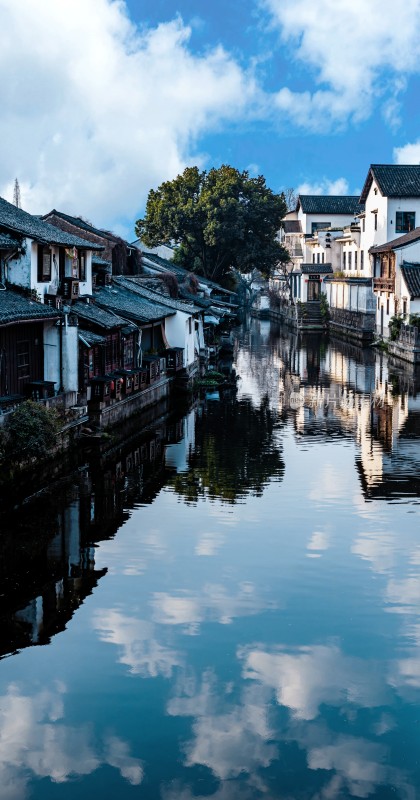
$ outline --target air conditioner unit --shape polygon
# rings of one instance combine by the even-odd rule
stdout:
[[[60,296],[48,293],[44,293],[44,304],[53,308],[60,310],[62,309],[62,297]]]
[[[63,285],[63,297],[70,300],[79,299],[79,280],[71,278],[64,278]]]

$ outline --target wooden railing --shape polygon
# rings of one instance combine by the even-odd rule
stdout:
[[[392,293],[395,291],[395,278],[386,278],[380,277],[382,278],[373,278],[373,285],[374,291],[384,291]]]

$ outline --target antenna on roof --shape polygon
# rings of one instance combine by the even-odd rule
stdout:
[[[13,194],[13,203],[17,208],[21,208],[21,195],[19,183],[17,178],[15,178]]]

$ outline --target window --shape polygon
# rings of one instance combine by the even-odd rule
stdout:
[[[387,298],[386,303],[386,314],[389,315],[389,298]]]
[[[380,295],[378,295],[378,300],[377,305],[379,311],[380,305]]]
[[[377,218],[378,216],[376,211],[374,214],[374,230],[377,231]]]
[[[405,298],[403,301],[403,316],[405,317],[407,314],[407,301]]]
[[[409,232],[415,228],[415,211],[397,211],[396,216],[395,231],[403,233],[404,232]]]
[[[363,217],[362,220],[362,231],[365,232],[365,217]]]
[[[355,269],[357,272],[358,264],[358,255],[357,251],[355,251],[354,256],[354,261]]]
[[[343,269],[346,269],[346,253],[347,252],[343,251]]]
[[[352,268],[352,253],[353,252],[349,251],[348,256],[348,269],[351,270]]]
[[[52,256],[50,248],[42,245],[38,245],[38,282],[46,282],[51,280],[51,266]]]
[[[118,366],[118,350],[119,352],[118,343],[118,335],[119,334],[115,333],[108,336],[106,344],[105,359],[105,368],[106,372],[110,372]]]
[[[80,281],[85,282],[86,280],[86,252],[82,250],[83,251],[79,251],[79,277]]]
[[[312,222],[311,226],[311,230],[312,234],[313,234],[319,230],[322,229],[326,228],[331,227],[331,223],[330,221],[327,221],[323,222]]]
[[[315,259],[316,259],[315,253],[313,253],[312,256],[312,263],[315,263]]]
[[[364,253],[363,249],[360,253],[360,269],[363,270],[364,268]]]
[[[320,254],[318,251],[317,256],[317,262],[319,265],[320,261]]]
[[[29,343],[28,339],[17,343],[17,358],[18,378],[19,380],[26,379],[30,378],[29,361]]]
[[[325,254],[323,251],[322,256],[322,263],[325,263]]]
[[[129,337],[124,340],[124,368],[132,368],[134,361],[134,347],[133,338],[131,334]]]

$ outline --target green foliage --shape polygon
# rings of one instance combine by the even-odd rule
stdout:
[[[216,387],[225,382],[226,378],[223,374],[217,371],[213,370],[209,370],[203,377],[197,379],[195,383],[196,387]]]
[[[401,328],[404,323],[404,318],[402,314],[397,314],[392,317],[389,321],[389,325],[388,325],[390,333],[390,337],[391,341],[395,341],[398,339]]]
[[[411,313],[409,317],[409,324],[413,326],[418,328],[420,331],[420,314],[418,313]]]
[[[24,461],[34,458],[44,458],[56,442],[56,437],[60,427],[59,419],[56,410],[48,409],[43,405],[29,400],[22,403],[6,422],[6,432],[7,438],[5,450],[5,455],[13,461]]]
[[[330,318],[330,314],[329,305],[326,293],[321,293],[320,302],[320,311],[321,317],[324,323],[328,322]]]
[[[172,241],[178,246],[174,261],[191,271],[219,282],[232,268],[242,273],[251,272],[253,268],[257,268],[267,277],[280,262],[289,260],[288,251],[276,240],[280,223],[286,212],[286,203],[283,195],[274,194],[266,185],[263,177],[250,178],[247,171],[240,172],[231,166],[224,165],[218,169],[202,172],[196,167],[189,167],[173,181],[164,182],[158,189],[149,192],[145,218],[136,222],[136,234],[149,246]]]

